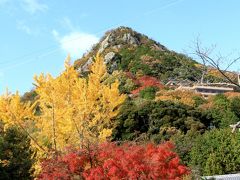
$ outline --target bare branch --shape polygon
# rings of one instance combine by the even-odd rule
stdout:
[[[229,68],[235,63],[239,60],[240,60],[240,57],[237,58],[231,61],[227,67],[226,67],[224,71],[227,71],[228,69]]]
[[[230,62],[224,70],[221,69],[220,65],[223,60],[227,61],[226,60],[227,58],[222,56],[220,53],[217,57],[217,58],[210,57],[211,52],[212,53],[216,46],[212,46],[212,48],[202,48],[199,40],[198,38],[195,44],[195,52],[194,54],[198,56],[202,61],[204,66],[207,67],[207,63],[208,64],[214,68],[224,77],[231,83],[235,85],[240,88],[240,85],[232,80],[233,79],[228,76],[226,71],[235,63],[239,60],[240,60],[240,56],[232,60],[230,60]],[[204,70],[203,69],[202,79],[205,74]]]

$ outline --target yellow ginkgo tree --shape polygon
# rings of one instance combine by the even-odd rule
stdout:
[[[126,97],[125,95],[121,95],[118,89],[119,84],[117,81],[109,85],[104,84],[103,80],[107,73],[105,65],[102,58],[98,55],[97,55],[94,62],[91,67],[91,72],[86,78],[80,77],[78,73],[69,62],[70,57],[68,57],[65,63],[65,69],[56,79],[49,75],[44,76],[43,74],[35,78],[36,84],[36,91],[39,96],[40,115],[37,119],[37,126],[39,129],[39,139],[43,145],[47,145],[56,150],[60,150],[67,145],[82,145],[86,142],[95,142],[104,141],[111,136],[113,125],[112,119],[118,114],[120,106],[124,101]]]
[[[3,123],[4,125],[4,129],[6,129],[11,126],[18,126],[21,130],[27,134],[32,141],[32,144],[36,147],[41,150],[45,150],[44,149],[37,141],[34,137],[29,130],[32,126],[30,126],[34,123],[35,117],[36,103],[24,102],[21,101],[21,97],[17,91],[16,94],[11,94],[6,91],[5,95],[0,96],[0,119]]]

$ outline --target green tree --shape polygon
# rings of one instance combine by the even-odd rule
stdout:
[[[122,105],[122,106],[119,114],[115,122],[116,122],[116,126],[114,130],[113,131],[113,140],[133,140],[137,138],[140,134],[145,133],[148,131],[149,125],[149,113],[151,109],[152,108],[148,102],[142,103],[140,107],[137,106],[133,101],[129,100]]]
[[[237,99],[234,100],[228,99],[225,95],[221,94],[217,94],[213,99],[213,107],[210,111],[212,112],[209,112],[213,115],[214,119],[213,124],[217,127],[222,128],[229,127],[230,124],[233,124],[239,121],[238,114],[239,109],[237,110],[238,107],[240,107]]]
[[[21,131],[16,127],[9,127],[5,132],[3,131],[1,132],[0,137],[0,179],[9,180],[17,179],[22,180],[33,179],[33,175],[34,171],[33,165],[35,161],[35,153],[31,147],[30,142],[30,140],[26,134]]]
[[[149,86],[151,87],[146,87],[146,88],[140,91],[140,97],[142,98],[151,100],[155,98],[156,93],[158,89],[159,88],[155,87]]]
[[[235,98],[231,99],[230,106],[231,110],[234,112],[237,117],[240,117],[240,110],[239,112],[240,106],[240,97],[233,97]]]
[[[205,133],[197,138],[195,143],[191,151],[190,155],[191,159],[190,164],[195,170],[199,170],[202,175],[212,175],[217,174],[232,173],[240,169],[240,164],[240,134],[232,134],[230,129],[215,129]]]
[[[180,158],[183,164],[188,165],[191,159],[190,155],[192,148],[194,145],[197,138],[198,137],[202,135],[198,132],[194,131],[188,131],[186,134],[182,133],[178,133],[173,136],[172,137],[171,139],[174,143],[176,147],[176,151]]]
[[[189,131],[197,131],[203,133],[207,128],[212,120],[211,115],[205,113],[200,110],[181,104],[176,104],[172,102],[168,101],[146,101],[138,105],[131,101],[124,105],[116,120],[117,124],[113,134],[113,139],[118,140],[133,140],[137,138],[143,134],[147,134],[148,138],[157,143],[158,143],[162,140],[167,140],[171,138],[171,136],[179,132],[185,134]]]

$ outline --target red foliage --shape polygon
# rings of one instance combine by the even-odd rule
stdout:
[[[42,171],[38,178],[39,179],[46,179],[50,180],[61,179],[65,180],[72,179],[71,177],[73,177],[75,175],[81,175],[84,170],[83,168],[88,160],[86,159],[87,157],[85,154],[85,152],[80,150],[80,151],[69,152],[69,153],[63,156],[57,156],[50,159],[46,159],[41,163]]]
[[[157,78],[149,76],[143,76],[138,79],[138,80],[140,87],[136,89],[131,92],[133,94],[138,94],[139,92],[147,87],[159,87],[157,88],[162,89],[164,87],[158,79],[157,81]]]
[[[174,147],[172,143],[168,142],[158,146],[149,143],[147,146],[139,145],[132,145],[128,143],[119,146],[113,143],[106,143],[101,145],[97,148],[93,148],[89,151],[85,150],[76,151],[54,159],[46,160],[42,163],[42,171],[38,178],[39,179],[71,179],[74,177],[83,177],[88,180],[103,179],[166,179],[180,179],[184,175],[188,174],[189,170],[184,166],[179,163],[179,158],[173,150]]]

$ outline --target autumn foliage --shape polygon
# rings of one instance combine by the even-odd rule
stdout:
[[[107,73],[106,66],[103,61],[103,58],[97,55],[94,62],[91,67],[91,71],[87,78],[78,78],[79,74],[69,62],[70,58],[68,57],[65,63],[65,70],[56,79],[50,75],[44,75],[36,76],[35,79],[36,91],[39,96],[39,103],[41,114],[36,120],[37,128],[41,130],[35,135],[39,138],[39,143],[45,146],[51,147],[55,150],[62,150],[67,145],[74,145],[83,144],[87,141],[104,141],[111,136],[113,125],[112,118],[118,114],[120,106],[125,100],[126,96],[120,93],[118,87],[120,82],[116,81],[109,85],[107,85],[102,82]]]
[[[158,79],[157,81],[157,78],[145,75],[137,79],[134,79],[135,85],[136,83],[139,87],[131,92],[133,94],[138,94],[139,92],[147,87],[156,87],[160,89],[162,89],[164,87]],[[126,75],[131,78],[133,78],[133,77],[129,75],[129,73]]]
[[[21,98],[19,94],[18,93],[14,94],[13,95],[7,92],[5,92],[7,93],[1,96],[0,97],[0,119],[5,125],[5,129],[10,126],[14,125],[19,126],[23,129],[26,123],[28,119],[34,119],[34,115],[35,109],[34,111],[35,105],[35,104],[21,102]]]
[[[166,91],[162,90],[164,91],[159,91],[156,98],[157,100],[166,101],[172,101],[178,103],[182,103],[190,106],[194,106],[195,102],[194,98],[192,97],[197,97],[201,98],[201,95],[197,93],[190,91],[175,90],[173,91]]]
[[[75,151],[70,151],[68,154],[45,160],[42,163],[42,171],[38,178],[39,179],[72,179],[73,177],[84,178],[89,180],[100,179],[179,179],[183,176],[189,173],[189,170],[184,166],[180,164],[178,155],[173,151],[174,147],[172,143],[168,142],[157,146],[152,144],[144,145],[137,145],[126,143],[118,146],[114,143],[104,143],[96,147],[85,148]]]
[[[85,77],[80,77],[79,74],[70,63],[70,57],[68,57],[65,63],[65,69],[59,76],[55,77],[49,74],[41,74],[35,77],[35,87],[36,98],[33,102],[27,101],[23,101],[18,93],[14,94],[7,93],[0,97],[0,123],[3,123],[3,131],[6,131],[12,125],[16,126],[28,136],[30,144],[38,150],[34,167],[39,179],[87,179],[91,180],[96,179],[178,179],[189,172],[187,168],[180,164],[178,155],[173,151],[174,147],[170,142],[157,146],[152,144],[144,145],[138,145],[130,143],[119,144],[106,142],[112,138],[112,133],[116,125],[115,118],[120,112],[121,105],[125,102],[126,96],[119,91],[119,81],[115,80],[110,83],[105,83],[106,78],[112,76],[107,71],[106,65],[101,57],[97,55],[92,65],[91,65],[89,74]],[[161,84],[155,77],[143,76],[135,80],[139,87],[135,92],[137,93],[147,87],[155,87],[162,88]],[[38,167],[40,160],[44,157],[49,157],[40,163],[41,168]],[[72,147],[73,149],[66,151],[66,147]]]

